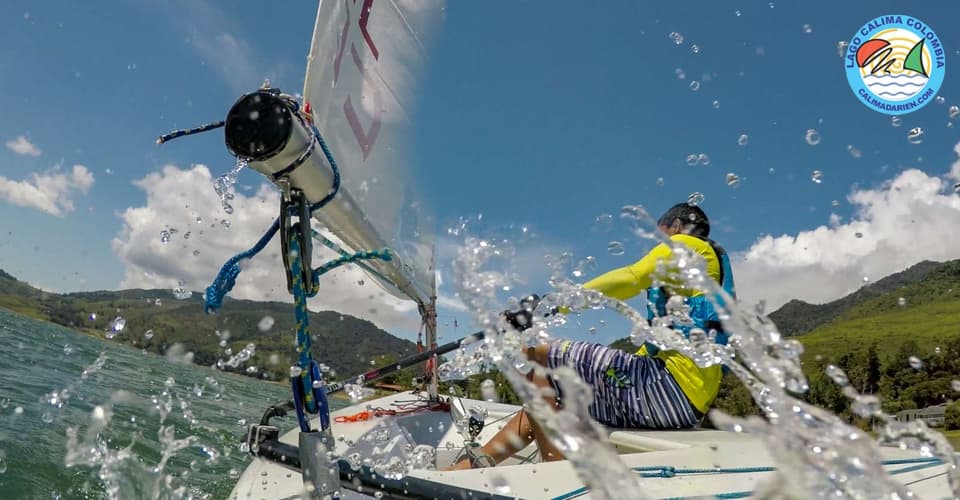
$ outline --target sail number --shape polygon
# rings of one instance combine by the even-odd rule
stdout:
[[[363,83],[360,87],[361,95],[361,100],[371,99],[373,112],[370,125],[364,128],[350,95],[347,96],[342,106],[344,115],[361,150],[363,159],[366,160],[376,142],[381,125],[379,114],[382,109],[382,98],[379,83],[369,73],[370,66],[364,64],[356,44],[350,39],[357,30],[351,30],[351,5],[356,6],[357,0],[344,0],[346,16],[339,38],[337,55],[334,59],[334,86],[339,79],[343,57],[349,41],[350,58],[361,75]],[[363,0],[360,9],[360,13],[356,25],[367,49],[374,60],[379,60],[379,52],[368,29],[368,25],[374,0]]]

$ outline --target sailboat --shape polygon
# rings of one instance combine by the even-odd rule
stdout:
[[[609,497],[586,483],[570,461],[542,462],[534,444],[496,467],[451,472],[442,470],[462,456],[465,449],[490,439],[520,407],[496,402],[444,396],[438,393],[438,355],[460,348],[459,340],[437,348],[437,297],[429,217],[419,211],[414,192],[415,178],[403,150],[417,78],[424,64],[429,38],[443,12],[441,0],[320,0],[317,12],[302,98],[267,86],[240,97],[223,124],[228,150],[279,187],[283,194],[277,222],[257,245],[228,262],[206,295],[208,309],[216,309],[240,272],[239,261],[253,256],[276,232],[280,234],[288,286],[294,297],[298,321],[299,365],[290,371],[293,402],[267,407],[261,422],[249,426],[244,445],[254,459],[237,480],[230,499],[346,498],[546,498],[557,499]],[[305,301],[323,290],[323,272],[345,264],[357,264],[387,292],[417,304],[426,338],[423,352],[392,367],[363,374],[356,381],[362,383],[399,368],[426,361],[425,381],[419,390],[389,395],[331,412],[325,397],[344,385],[323,380],[312,355],[322,358],[322,348],[312,354]],[[689,498],[698,497],[747,498],[775,472],[774,461],[760,436],[720,430],[654,431],[606,428],[605,437],[622,462],[643,480],[643,492],[624,491],[622,497]],[[953,496],[943,478],[948,464],[913,451],[884,447],[883,465],[887,472],[923,499]],[[317,240],[339,256],[315,269],[312,265],[312,246]],[[295,413],[298,427],[282,433],[278,418]]]

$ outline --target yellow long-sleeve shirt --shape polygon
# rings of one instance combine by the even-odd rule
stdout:
[[[652,286],[659,261],[672,258],[671,246],[661,243],[642,258],[631,265],[610,271],[585,283],[584,288],[598,291],[607,296],[625,301]],[[659,351],[655,356],[664,361],[666,368],[695,407],[705,415],[718,392],[722,376],[721,366],[715,365],[702,369],[694,361],[675,350]],[[683,234],[677,234],[669,238],[674,242],[683,244],[705,259],[708,276],[719,283],[721,275],[721,265],[717,254],[709,243],[699,238]],[[678,287],[670,292],[680,295],[691,296],[702,295],[701,291],[683,287]],[[637,355],[647,355],[646,348],[642,346]]]

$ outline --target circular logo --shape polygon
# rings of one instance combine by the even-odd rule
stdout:
[[[858,98],[868,107],[885,114],[900,115],[918,110],[933,100],[944,79],[946,60],[946,53],[937,34],[926,23],[907,15],[884,15],[876,18],[863,25],[851,40],[844,53],[845,67],[849,85]]]

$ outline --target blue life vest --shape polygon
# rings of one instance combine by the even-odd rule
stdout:
[[[714,305],[705,294],[692,297],[684,297],[684,302],[690,309],[689,315],[694,324],[690,325],[679,325],[674,328],[680,330],[688,339],[691,328],[700,328],[709,333],[712,329],[716,332],[715,343],[723,345],[727,345],[728,335],[724,330],[718,314]],[[720,267],[720,284],[723,289],[731,298],[736,299],[736,295],[733,274],[728,253],[718,244],[708,238],[692,235],[708,243],[717,256]],[[655,288],[651,287],[647,291],[647,314],[648,320],[666,315],[666,304],[671,295],[664,287]],[[725,300],[719,295],[714,298],[721,307],[725,306]],[[653,354],[658,350],[647,342],[648,353]]]

